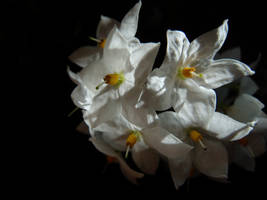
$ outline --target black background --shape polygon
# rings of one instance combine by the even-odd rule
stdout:
[[[169,173],[162,166],[155,177],[146,176],[139,186],[132,185],[122,176],[117,165],[109,165],[104,174],[102,172],[106,162],[104,156],[96,150],[88,141],[88,137],[78,133],[75,128],[83,118],[81,112],[77,112],[70,118],[66,117],[75,107],[70,99],[70,95],[75,86],[70,80],[66,72],[66,67],[69,62],[68,57],[74,50],[83,45],[95,45],[87,36],[95,36],[95,31],[101,14],[120,20],[137,1],[105,1],[101,0],[93,1],[39,1],[30,0],[26,1],[9,1],[6,6],[1,6],[1,42],[3,61],[5,68],[9,72],[4,74],[11,80],[5,83],[12,88],[7,91],[16,97],[8,100],[17,113],[9,119],[14,127],[20,127],[19,136],[14,139],[13,146],[17,147],[15,163],[12,167],[13,173],[19,174],[10,183],[10,187],[17,186],[22,189],[22,193],[29,195],[36,194],[38,198],[47,195],[53,197],[57,196],[84,195],[89,199],[94,193],[100,196],[107,195],[111,198],[127,198],[135,194],[141,195],[145,193],[155,196],[159,194],[174,195],[175,197],[197,195],[201,197],[211,196],[212,192],[216,192],[218,196],[225,194],[229,195],[245,196],[249,194],[256,195],[264,195],[266,172],[266,154],[256,159],[256,169],[255,173],[247,172],[233,165],[229,168],[229,184],[217,183],[205,177],[196,178],[185,184],[179,191],[175,190]],[[167,29],[184,31],[190,41],[202,34],[221,25],[224,19],[229,19],[229,32],[222,50],[237,46],[241,46],[242,56],[242,61],[248,64],[253,61],[261,54],[261,59],[256,70],[256,74],[252,77],[261,88],[256,95],[266,105],[266,85],[265,81],[266,71],[266,21],[265,6],[255,1],[248,1],[238,4],[233,1],[194,2],[194,1],[166,1],[161,0],[156,2],[143,0],[139,20],[139,26],[136,36],[143,42],[161,42],[160,50],[155,63],[155,67],[160,65],[165,54]]]

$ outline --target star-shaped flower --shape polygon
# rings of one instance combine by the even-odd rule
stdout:
[[[123,37],[127,40],[130,51],[132,51],[137,48],[141,45],[139,41],[135,36],[138,26],[138,22],[139,14],[142,3],[139,1],[124,17],[121,22],[121,23],[114,19],[101,15],[101,16],[96,32],[96,38],[90,38],[99,44],[96,46],[87,46],[81,47],[73,52],[69,57],[70,60],[81,67],[85,67],[96,60],[100,59],[103,53],[103,49],[106,43],[107,38],[110,32],[114,26],[117,26]]]
[[[103,140],[111,146],[117,151],[121,152],[125,152],[125,157],[127,158],[130,151],[132,156],[132,157],[138,167],[145,173],[150,174],[154,174],[158,166],[159,162],[159,155],[163,155],[168,158],[179,158],[183,157],[190,151],[192,147],[184,143],[172,134],[165,130],[159,127],[156,120],[149,122],[148,118],[152,118],[155,113],[150,113],[151,117],[148,117],[149,111],[145,111],[141,108],[135,111],[130,113],[126,116],[131,116],[132,122],[129,121],[125,116],[123,112],[118,112],[114,113],[113,117],[107,121],[103,122],[92,130],[97,133],[101,133]],[[141,117],[143,121],[142,126],[138,122]],[[137,121],[138,125],[133,123],[133,121]],[[96,135],[94,133],[93,137]]]
[[[175,111],[181,113],[181,118],[191,119],[197,117],[204,122],[208,120],[212,115],[215,109],[216,101],[216,97],[214,89],[231,82],[235,79],[245,75],[251,75],[255,73],[245,64],[239,61],[232,59],[225,59],[213,60],[215,54],[219,51],[225,40],[228,30],[227,20],[226,19],[220,27],[202,35],[190,43],[183,32],[167,30],[167,49],[165,58],[161,67],[153,70],[148,78],[145,92],[143,96],[143,101],[151,103],[156,110],[165,110],[171,107],[173,107]]]
[[[197,119],[190,124],[182,119],[180,117],[176,112],[167,111],[163,113],[159,114],[160,122],[161,127],[174,135],[185,143],[194,147],[190,154],[188,154],[180,159],[168,159],[170,169],[176,188],[182,185],[189,176],[193,165],[197,170],[206,175],[215,178],[227,178],[228,164],[228,154],[221,140],[226,141],[234,141],[244,137],[253,129],[246,124],[241,123],[230,118],[225,115],[215,112],[212,118],[208,121],[206,126],[202,127],[202,122],[198,121]]]
[[[109,117],[112,117],[113,111],[116,112],[112,107],[116,108],[115,103],[122,103],[123,99],[131,95],[138,97],[149,73],[152,69],[155,57],[159,48],[159,43],[146,43],[138,47],[132,52],[130,52],[127,41],[116,27],[114,27],[107,37],[106,44],[103,50],[103,55],[102,57],[81,70],[77,75],[68,70],[70,76],[78,85],[72,93],[72,98],[77,107],[84,109],[86,116],[91,115],[92,127],[96,126],[95,122],[102,117],[110,113]]]

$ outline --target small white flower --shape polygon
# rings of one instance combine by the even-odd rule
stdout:
[[[183,120],[177,113],[168,111],[163,113],[159,114],[160,124],[164,129],[173,134],[182,141],[187,144],[196,147],[191,152],[191,154],[186,154],[182,157],[168,160],[170,169],[176,188],[182,185],[189,176],[192,166],[196,167],[201,173],[214,178],[227,178],[228,162],[228,154],[224,146],[220,140],[236,140],[248,134],[252,129],[247,125],[236,121],[222,114],[215,112],[213,116],[207,124],[207,125],[203,127],[201,122],[194,121],[190,124]]]
[[[233,59],[227,59],[213,60],[214,57],[224,43],[228,30],[227,19],[220,27],[202,35],[190,43],[183,32],[167,30],[167,39],[168,41],[165,59],[160,68],[153,70],[148,79],[146,87],[146,94],[143,98],[153,105],[156,110],[166,110],[172,106],[177,113],[181,112],[181,118],[190,120],[197,116],[204,122],[208,120],[212,115],[215,109],[216,99],[214,89],[231,82],[235,79],[245,75],[251,75],[255,73],[245,64]]]
[[[138,126],[132,123],[125,118],[124,114],[121,110],[117,110],[117,112],[113,114],[112,118],[111,118],[97,126],[92,130],[97,133],[94,134],[100,134],[104,141],[117,151],[122,152],[126,152],[125,155],[126,159],[128,156],[128,154],[131,150],[132,157],[138,167],[144,172],[148,174],[154,174],[158,166],[159,160],[159,155],[153,150],[145,143],[142,135],[143,127]],[[147,111],[139,111],[134,113],[128,113],[134,121],[134,119],[142,118],[145,122],[146,121],[144,113]],[[152,124],[147,124],[147,127],[152,126]]]
[[[70,76],[78,85],[71,94],[72,98],[76,106],[85,110],[84,115],[86,116],[91,115],[92,128],[97,125],[93,123],[103,115],[110,113],[111,118],[113,111],[116,111],[116,103],[122,103],[124,97],[134,94],[137,98],[141,92],[141,88],[146,80],[147,75],[151,71],[153,63],[159,47],[159,43],[146,43],[138,47],[132,52],[129,51],[128,43],[117,28],[114,27],[107,38],[106,44],[103,50],[103,55],[102,57],[81,70],[77,75],[68,70]]]
[[[141,1],[139,1],[124,17],[121,22],[121,23],[114,19],[101,15],[101,18],[97,27],[96,34],[96,38],[91,38],[98,43],[98,46],[85,46],[78,49],[73,52],[69,57],[70,60],[81,67],[85,67],[95,61],[101,58],[103,53],[103,49],[106,43],[107,38],[112,29],[116,26],[118,27],[123,37],[127,40],[130,51],[132,51],[141,45],[139,41],[135,36],[137,30],[138,24],[139,13],[141,6]]]
[[[94,136],[96,137],[92,137],[89,139],[98,150],[104,154],[113,158],[117,159],[118,163],[119,161],[121,171],[126,178],[130,181],[135,184],[137,184],[137,179],[143,178],[144,174],[135,171],[129,167],[121,155],[118,153],[109,145],[98,135]]]

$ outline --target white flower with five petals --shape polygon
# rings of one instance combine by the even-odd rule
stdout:
[[[146,43],[138,47],[132,52],[129,51],[128,42],[121,34],[115,26],[108,36],[102,57],[81,70],[77,75],[68,70],[70,76],[78,85],[72,93],[72,98],[77,107],[84,109],[85,111],[84,115],[87,116],[91,115],[91,122],[90,126],[96,126],[95,122],[100,123],[101,116],[105,116],[108,112],[112,117],[112,113],[116,112],[114,104],[122,103],[123,98],[133,94],[138,98],[142,86],[144,85],[147,76],[151,70],[156,55],[159,48],[159,43]],[[106,113],[100,112],[106,109]]]
[[[175,112],[168,111],[163,113],[159,114],[160,122],[161,127],[174,135],[186,144],[194,147],[190,154],[186,154],[178,159],[168,159],[171,174],[176,187],[177,188],[183,184],[190,174],[190,170],[194,167],[203,174],[215,178],[227,178],[228,164],[228,153],[222,142],[223,141],[235,141],[247,135],[252,129],[249,125],[239,122],[220,113],[215,112],[212,118],[207,122],[206,126],[202,126],[202,122],[197,120],[197,118],[189,123],[180,118],[180,116]]]
[[[239,61],[232,59],[225,59],[213,60],[215,54],[219,51],[225,40],[228,30],[227,20],[226,19],[220,27],[202,35],[190,43],[183,32],[167,30],[167,38],[168,42],[166,55],[163,63],[160,68],[154,69],[148,78],[145,91],[143,97],[143,101],[151,103],[156,110],[165,110],[171,107],[173,107],[176,112],[181,113],[179,117],[190,119],[197,117],[204,122],[209,120],[211,118],[216,106],[216,97],[214,89],[231,82],[235,79],[245,75],[251,75],[255,73],[245,64]]]
[[[96,60],[100,59],[103,53],[103,49],[106,43],[107,38],[112,29],[117,26],[123,37],[127,40],[130,51],[132,51],[137,48],[141,45],[139,41],[135,36],[137,31],[139,14],[142,3],[139,1],[124,17],[121,22],[121,23],[114,19],[101,15],[101,16],[96,32],[96,38],[91,38],[98,43],[98,46],[87,46],[81,47],[73,52],[69,57],[70,60],[81,67],[85,67]]]

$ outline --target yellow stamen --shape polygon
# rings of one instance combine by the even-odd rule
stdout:
[[[104,82],[102,82],[98,85],[96,87],[97,91],[103,84],[108,84],[114,86],[119,86],[122,82],[123,84],[124,79],[124,75],[121,73],[115,73],[113,74],[109,74],[104,77]]]
[[[106,83],[110,85],[116,85],[118,83],[120,76],[121,75],[114,73],[116,74],[109,74],[104,77],[105,84]]]
[[[133,148],[133,147],[135,144],[139,139],[141,135],[142,134],[138,131],[132,131],[128,137],[126,141],[126,145],[127,147],[125,157],[126,158],[128,157],[128,153],[131,148]]]
[[[199,74],[195,72],[196,70],[196,68],[194,67],[180,67],[178,70],[178,77],[180,77],[182,79],[197,77],[198,77],[202,78],[203,76],[203,74],[199,73],[201,74]]]
[[[106,39],[105,39],[101,40],[101,42],[99,44],[100,47],[103,48],[104,48],[106,41]]]
[[[93,42],[94,41],[98,43],[98,47],[99,46],[102,48],[104,48],[106,41],[106,39],[102,39],[102,40],[92,37],[89,37],[89,40],[90,38]]]
[[[204,144],[202,140],[203,140],[203,136],[197,131],[195,130],[191,130],[189,133],[190,138],[195,142],[198,142],[203,149],[203,150],[207,150],[207,148]]]
[[[187,78],[192,78],[193,76],[192,72],[195,72],[196,71],[195,67],[184,67],[182,70],[182,75]]]

